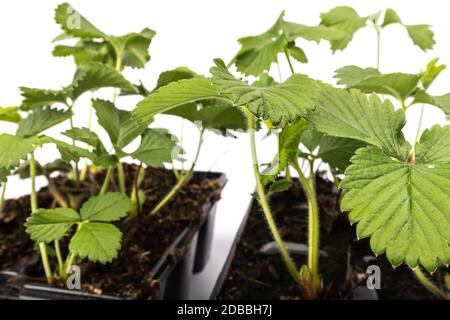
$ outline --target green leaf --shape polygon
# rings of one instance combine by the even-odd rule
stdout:
[[[111,101],[99,100],[93,100],[92,105],[96,111],[99,123],[105,130],[108,134],[115,148],[120,150],[129,144],[142,134],[152,120],[138,122],[132,118],[130,112],[117,109]]]
[[[342,31],[346,33],[346,36],[339,39],[330,41],[333,52],[345,49],[353,37],[354,33],[360,29],[366,26],[367,22],[367,18],[359,16],[357,12],[353,8],[346,6],[338,6],[325,13],[321,13],[321,24],[328,27],[332,27]]]
[[[0,182],[7,182],[7,179],[10,174],[10,170],[6,168],[2,167],[0,167]]]
[[[112,66],[115,66],[115,57],[113,48],[108,44],[110,43],[92,41],[90,40],[79,40],[74,46],[62,45],[58,45],[53,49],[52,54],[56,57],[65,57],[72,56],[77,66],[88,63],[92,62],[96,62]]]
[[[292,181],[287,181],[289,180],[281,179],[283,180],[278,180],[273,183],[270,187],[269,191],[271,194],[279,192],[283,192],[289,190],[292,186],[293,185]]]
[[[21,119],[21,116],[19,112],[19,108],[17,107],[0,107],[0,121],[6,121],[14,123],[18,123]]]
[[[89,39],[100,38],[105,38],[106,34],[101,31],[91,23],[78,12],[71,6],[67,3],[62,3],[56,8],[55,13],[55,20],[61,27],[65,33],[77,37]]]
[[[419,89],[413,94],[414,101],[412,102],[417,103],[422,103],[432,105],[440,108],[446,115],[448,119],[450,116],[450,93],[440,96],[432,96],[427,93],[427,92],[421,89]]]
[[[435,43],[434,36],[433,32],[431,30],[429,25],[405,25],[405,29],[406,28],[408,33],[414,44],[420,48],[424,51],[429,50],[427,49],[432,49]]]
[[[302,63],[307,63],[308,61],[308,59],[305,53],[301,48],[296,46],[294,42],[291,42],[287,45],[286,50],[289,56]]]
[[[36,161],[35,166],[36,176],[44,175],[47,176],[55,172],[64,172],[69,173],[73,168],[66,162],[60,159],[57,159],[52,162],[42,165]],[[25,161],[27,162],[23,162],[15,172],[15,174],[18,174],[21,179],[26,179],[30,177],[30,165],[29,161]]]
[[[93,262],[99,262],[104,264],[111,261],[116,257],[121,246],[121,242],[122,234],[119,229],[111,224],[98,222],[88,223],[82,224],[78,231],[74,235],[71,240],[69,246],[69,250],[81,258],[87,258]]]
[[[98,136],[97,134],[86,128],[73,128],[64,132],[63,134],[68,137],[77,141],[83,142],[91,146],[96,150],[102,153],[107,153],[107,152],[102,142]]]
[[[94,154],[87,150],[77,146],[46,136],[39,137],[40,144],[52,143],[56,145],[61,155],[62,160],[69,163],[72,161],[77,162],[82,158],[86,158],[92,161],[96,160],[95,159]]]
[[[374,93],[390,95],[394,97],[400,101],[404,101],[408,97],[415,91],[419,83],[420,79],[420,75],[399,73],[392,73],[376,76],[371,77],[354,84],[352,87],[360,90],[366,93]]]
[[[387,9],[386,9],[382,26],[383,28],[387,26],[388,25],[397,23],[401,24],[402,23],[400,18],[396,12],[393,9],[389,8]]]
[[[0,134],[0,167],[8,168],[13,167],[17,167],[21,160],[25,160],[30,153],[34,152],[36,140],[33,138],[25,138],[13,135],[5,134]]]
[[[446,69],[446,65],[437,65],[439,58],[435,58],[430,61],[427,65],[426,70],[422,73],[421,80],[422,84],[425,89],[428,89],[430,86],[441,72]]]
[[[364,94],[357,90],[348,91],[340,89],[331,88],[323,91],[317,105],[315,112],[311,113],[309,120],[316,128],[319,131],[332,136],[355,139],[374,145],[382,149],[389,155],[405,161],[410,148],[403,135],[402,130],[405,123],[405,115],[403,110],[399,110],[395,111],[393,106],[388,99],[382,102],[378,96],[372,95],[368,97]]]
[[[308,124],[305,120],[301,119],[290,125],[286,125],[278,136],[278,152],[276,156],[272,161],[268,168],[262,171],[262,180],[263,184],[267,184],[273,181],[278,177],[280,173],[284,171],[289,164],[297,160],[300,141],[303,134],[308,129]]]
[[[88,201],[84,203],[80,210],[80,213],[83,220],[109,222],[120,220],[121,218],[126,216],[131,207],[131,202],[129,198],[125,195],[121,193],[107,193],[102,195],[91,197]]]
[[[210,106],[208,103],[205,107],[201,104],[187,104],[167,111],[166,114],[178,116],[188,120],[204,129],[213,129],[221,131],[222,134],[226,134],[228,130],[247,130],[247,120],[244,114],[238,109],[227,103],[216,103],[220,100],[215,101],[205,101],[207,103],[212,102]]]
[[[178,155],[179,151],[180,151],[174,138],[164,130],[158,129],[146,129],[142,137],[141,143],[137,150],[130,154],[130,156],[152,167],[162,167],[166,163],[171,163]]]
[[[314,108],[317,97],[321,87],[320,83],[304,75],[298,74],[294,74],[283,83],[268,87],[263,88],[259,87],[255,87],[235,78],[228,70],[220,59],[215,59],[216,66],[211,68],[211,73],[214,75],[212,80],[221,94],[229,98],[235,106],[247,106],[256,117],[271,121],[273,125],[282,127],[287,124],[294,122]]]
[[[308,149],[309,153],[320,159],[329,165],[331,170],[338,173],[343,173],[350,163],[350,159],[355,153],[357,149],[358,149],[367,145],[363,142],[353,139],[329,136],[322,133],[312,128],[311,128],[304,132],[301,138],[301,143]]]
[[[209,99],[220,99],[219,95],[216,88],[209,79],[201,78],[194,78],[190,79],[186,79],[175,82],[172,82],[165,86],[160,88],[138,103],[137,107],[133,112],[133,118],[141,122],[147,121],[156,115],[186,104]]]
[[[122,74],[110,66],[99,63],[92,62],[78,67],[71,85],[68,89],[71,93],[71,97],[74,101],[85,92],[107,87],[111,87],[129,90],[135,90],[132,84],[125,79]]]
[[[377,69],[373,68],[362,68],[355,66],[351,65],[349,66],[345,66],[335,71],[335,76],[333,77],[339,79],[336,84],[343,85],[347,87],[351,87],[355,85],[364,80],[368,79],[372,77],[381,75]]]
[[[269,71],[271,64],[277,62],[277,55],[282,52],[288,47],[289,43],[295,42],[296,38],[300,37],[310,41],[315,41],[319,42],[322,39],[329,40],[342,38],[345,34],[338,30],[324,26],[308,26],[285,21],[284,18],[284,12],[282,12],[272,27],[268,30],[260,35],[244,37],[238,40],[241,45],[241,48],[232,61],[236,64],[237,70],[247,75],[259,76],[264,71]],[[299,53],[296,48],[294,54],[299,58]]]
[[[450,186],[450,170],[448,142],[449,128],[436,126],[424,133],[417,147],[416,163],[410,164],[392,158],[375,147],[360,148],[352,159],[352,165],[348,167],[345,178],[340,186],[348,190],[343,199],[341,205],[342,211],[348,211],[351,222],[358,222],[357,233],[359,238],[371,237],[370,245],[376,254],[386,253],[388,259],[395,267],[405,262],[412,268],[421,265],[431,272],[435,270],[439,261],[445,264],[450,263],[450,200],[446,193]],[[442,147],[446,150],[436,155],[430,153]]]
[[[18,127],[17,131],[17,135],[23,137],[28,137],[36,135],[54,126],[63,122],[68,119],[72,116],[72,112],[68,111],[60,110],[48,107],[46,108],[41,108],[35,109],[28,114],[28,116],[20,121]]]
[[[155,89],[156,90],[173,82],[176,82],[180,80],[193,78],[194,77],[198,77],[198,75],[193,71],[186,67],[179,67],[172,70],[169,70],[161,73],[157,81],[157,85]]]
[[[32,214],[25,222],[26,231],[35,242],[49,242],[63,238],[74,224],[79,222],[80,218],[77,212],[69,208],[46,209],[40,209]]]
[[[121,36],[109,36],[107,39],[116,50],[122,53],[123,57],[123,66],[129,66],[135,68],[144,68],[146,63],[150,60],[150,56],[148,50],[152,40],[156,32],[148,28],[144,28],[140,33],[135,32],[131,33]]]
[[[64,104],[67,102],[68,92],[64,90],[48,90],[32,88],[24,87],[20,87],[21,91],[21,95],[23,96],[22,109],[27,110],[45,106],[49,106],[56,103],[60,103]]]

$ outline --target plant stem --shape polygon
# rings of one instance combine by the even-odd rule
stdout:
[[[91,94],[91,101],[88,118],[88,124],[89,134],[91,134],[92,126],[92,122],[93,106],[92,102],[95,97],[94,96],[94,91],[92,91]],[[83,168],[81,172],[80,179],[82,181],[84,181],[86,177],[88,169],[88,160],[86,157],[85,159]],[[92,147],[88,145],[88,150],[92,151]]]
[[[55,240],[54,243],[55,250],[58,264],[59,272],[60,276],[64,271],[64,264],[61,252],[60,245],[58,240]]]
[[[76,256],[77,255],[72,252],[69,252],[68,256],[66,258],[65,262],[64,262],[61,275],[60,275],[63,280],[66,280],[69,272],[74,260]]]
[[[30,166],[31,190],[31,208],[32,214],[38,210],[38,201],[37,197],[35,180],[36,176],[36,164],[34,154],[34,152],[31,153]],[[39,243],[40,254],[47,281],[50,286],[53,282],[53,278],[48,258],[46,243]]]
[[[140,201],[139,196],[140,178],[142,167],[142,162],[140,162],[138,169],[136,172],[133,184],[133,189],[131,193],[131,200],[134,205],[134,209],[133,207],[129,212],[129,217],[135,218],[136,216],[140,214]]]
[[[284,52],[288,63],[292,74],[295,74],[295,72],[291,61],[290,58],[289,54],[285,48],[284,51]]]
[[[105,194],[108,188],[111,178],[113,170],[113,167],[109,167],[106,174],[103,184],[101,189],[100,194],[101,195]]]
[[[7,183],[8,182],[4,182],[1,184],[2,192],[1,190],[0,203],[0,212],[2,212],[4,204],[6,191]]]
[[[380,66],[380,61],[381,43],[381,32],[380,28],[376,25],[375,24],[375,28],[377,36],[377,62],[376,67],[379,72]]]
[[[304,188],[308,198],[308,267],[311,274],[313,294],[317,294],[320,286],[319,267],[318,269],[319,263],[319,216],[316,196],[314,188],[314,171],[310,169],[310,175],[309,180],[304,176],[297,159],[292,164],[293,168],[297,171],[300,180]],[[313,167],[313,160],[310,160],[310,168]]]
[[[423,120],[424,112],[424,105],[422,105],[421,108],[419,120],[417,129],[416,133],[415,140],[413,148],[415,149],[415,147],[419,139],[419,137]]]
[[[75,162],[75,169],[74,167],[75,173],[76,183],[76,187],[79,188],[80,184],[80,173],[79,171],[78,162]],[[70,128],[72,129],[74,128],[73,119],[73,115],[71,115],[69,120],[70,124]],[[74,136],[72,139],[72,145],[75,146],[76,146],[76,142]],[[69,108],[70,112],[72,109],[72,105],[70,105]]]
[[[161,210],[164,206],[167,203],[177,194],[179,190],[185,186],[190,180],[193,174],[196,164],[198,160],[201,148],[204,139],[204,130],[202,129],[200,133],[199,139],[195,156],[190,168],[187,172],[183,172],[179,179],[177,183],[170,191],[155,207],[150,214],[155,214]]]
[[[260,204],[263,210],[268,226],[277,245],[283,260],[292,278],[299,284],[301,284],[301,280],[300,275],[294,262],[290,256],[284,244],[275,222],[267,200],[263,184],[262,184],[259,170],[259,166],[257,158],[255,136],[255,120],[253,115],[245,106],[243,110],[247,117],[249,130],[251,153],[253,165],[253,170],[259,198]]]
[[[426,289],[436,297],[440,299],[449,299],[450,297],[444,292],[436,286],[433,282],[429,280],[421,270],[420,267],[417,267],[412,270],[417,278]]]
[[[117,163],[117,168],[119,183],[119,188],[121,193],[126,194],[126,188],[124,172],[123,166],[121,162],[119,160]]]
[[[62,208],[68,208],[69,206],[67,202],[62,195],[58,190],[52,179],[50,177],[46,177],[48,182],[48,188],[50,192],[53,197],[58,203]]]

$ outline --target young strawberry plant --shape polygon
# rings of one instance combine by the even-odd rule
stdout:
[[[111,223],[120,219],[126,216],[131,207],[130,199],[121,193],[107,193],[89,199],[81,208],[79,213],[71,208],[39,209],[32,214],[27,220],[25,224],[26,230],[30,235],[33,240],[39,243],[55,243],[55,249],[58,265],[57,277],[65,281],[76,258],[84,259],[87,257],[90,261],[104,263],[111,262],[117,255],[121,245],[121,239],[122,235],[119,229]],[[70,238],[68,253],[66,259],[63,259],[58,243],[61,239],[68,235],[74,226],[76,226],[76,230]]]

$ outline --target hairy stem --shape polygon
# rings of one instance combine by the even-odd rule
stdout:
[[[251,153],[253,165],[253,169],[259,200],[269,228],[276,243],[288,271],[293,279],[299,284],[301,284],[300,276],[296,266],[293,260],[290,256],[284,244],[275,222],[266,196],[263,184],[262,185],[256,149],[255,134],[255,120],[253,114],[249,112],[245,106],[243,109],[247,117],[248,121]]]
[[[57,240],[55,240],[54,243],[55,251],[57,259],[59,272],[60,275],[63,274],[64,270],[64,264],[60,247],[59,241]]]
[[[124,171],[122,163],[119,160],[117,163],[117,168],[119,184],[119,188],[121,193],[126,194],[126,187]]]
[[[31,190],[31,208],[32,214],[38,210],[38,201],[37,197],[35,180],[36,176],[36,163],[34,155],[34,152],[31,153],[30,166]],[[53,282],[53,277],[48,258],[47,249],[45,243],[40,242],[39,245],[40,254],[47,281],[50,286]]]
[[[113,167],[109,167],[107,170],[107,172],[101,189],[99,194],[101,195],[105,194],[108,188],[111,178],[113,170]]]
[[[177,184],[173,187],[170,191],[155,207],[150,214],[155,214],[161,210],[164,206],[167,203],[189,182],[193,174],[196,164],[197,163],[204,138],[204,130],[202,129],[200,133],[199,139],[195,156],[193,161],[188,171],[182,173],[178,180]]]
[[[313,169],[310,169],[310,175],[309,180],[304,176],[297,159],[292,164],[293,168],[297,171],[300,180],[304,188],[308,198],[308,268],[311,274],[312,280],[312,289],[314,290],[313,294],[317,294],[320,286],[319,267],[319,217],[316,194],[314,188],[314,173]],[[313,160],[310,160],[310,168],[313,167]]]
[[[75,161],[75,165],[74,169],[76,182],[76,187],[79,188],[80,184],[80,173],[78,165],[78,162]],[[74,128],[73,119],[73,115],[71,115],[69,120],[70,122],[70,128],[72,129]],[[76,142],[74,136],[72,139],[72,145],[75,146],[76,146]],[[69,110],[71,111],[72,110],[72,106],[69,106]]]
[[[438,299],[450,299],[449,295],[448,295],[440,289],[431,281],[427,278],[425,274],[421,271],[420,267],[417,267],[413,269],[413,271],[416,277],[423,286]]]
[[[63,265],[62,271],[60,275],[63,280],[66,280],[68,275],[70,271],[70,269],[76,256],[77,255],[72,252],[69,252]]]

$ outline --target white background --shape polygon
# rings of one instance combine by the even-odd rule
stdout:
[[[307,1],[295,0],[287,1],[237,0],[217,1],[213,0],[115,1],[90,1],[72,0],[71,4],[89,20],[106,33],[119,34],[140,30],[146,26],[157,31],[150,48],[152,59],[144,70],[126,70],[125,75],[134,82],[141,80],[148,87],[153,88],[160,72],[180,66],[186,66],[199,73],[207,74],[214,58],[219,57],[228,62],[239,49],[238,37],[262,33],[272,25],[282,10],[286,10],[286,20],[304,24],[318,24],[319,14],[339,5],[352,5],[361,15],[366,16],[388,7],[395,9],[406,24],[432,24],[437,44],[434,50],[424,53],[412,44],[404,28],[398,25],[389,26],[382,32],[381,55],[381,72],[419,72],[433,57],[441,57],[441,62],[449,64],[450,43],[447,30],[450,26],[447,1],[431,0],[426,1],[412,0],[367,0],[343,1],[321,0]],[[21,101],[18,86],[57,89],[70,83],[75,68],[71,58],[54,58],[51,54],[53,46],[50,41],[61,32],[53,20],[54,9],[61,1],[31,1],[0,1],[0,106],[18,105]],[[224,138],[211,134],[207,138],[197,169],[226,172],[229,181],[219,206],[212,258],[205,272],[196,278],[194,298],[206,298],[224,261],[233,237],[250,200],[249,195],[254,185],[252,178],[247,136],[240,136],[237,140]],[[324,81],[334,83],[333,71],[345,65],[354,64],[362,67],[375,66],[376,58],[376,37],[374,29],[368,28],[357,32],[353,41],[345,51],[332,55],[328,44],[324,42],[319,45],[304,41],[297,42],[305,51],[310,61],[308,65],[295,64],[295,70]],[[76,126],[86,126],[89,107],[89,96],[84,96],[75,107],[77,114],[75,121]],[[414,139],[420,107],[416,106],[407,111],[408,123],[404,131],[408,139]],[[184,126],[184,148],[192,155],[197,139],[197,130],[187,122]],[[450,71],[446,70],[432,86],[431,94],[443,94],[450,91]],[[438,109],[426,106],[423,129],[435,123],[445,123],[445,117]],[[7,190],[7,197],[13,197],[28,193],[29,182],[12,179]],[[269,162],[276,149],[273,139],[261,141],[259,152],[261,162]],[[158,118],[156,125],[168,128],[175,134],[179,135],[181,131],[180,120],[165,116]],[[48,147],[38,153],[38,158],[45,163],[59,156],[54,148]],[[131,110],[137,102],[137,98],[118,99],[119,108]],[[286,61],[280,55],[281,73],[284,79],[290,74]],[[0,121],[0,132],[14,132],[14,126]],[[100,95],[106,98],[111,96],[111,90],[103,90]],[[60,126],[49,133],[56,134],[66,127]],[[278,81],[278,73],[273,66],[272,74]]]

